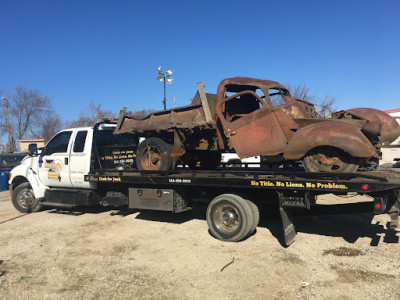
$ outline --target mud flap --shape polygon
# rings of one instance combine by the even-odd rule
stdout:
[[[293,243],[297,234],[295,227],[293,223],[293,208],[289,207],[284,207],[283,204],[284,201],[283,196],[281,193],[277,193],[279,194],[279,209],[281,217],[283,228],[283,232],[285,243],[288,246]]]
[[[387,212],[391,218],[390,229],[392,230],[396,230],[399,224],[400,206],[400,192],[398,189],[394,194],[395,197],[393,205],[389,208],[388,212]]]

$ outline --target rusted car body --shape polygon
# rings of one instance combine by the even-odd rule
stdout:
[[[171,147],[165,147],[170,156],[178,158],[183,162],[193,166],[199,165],[210,167],[218,164],[218,152],[236,152],[240,158],[262,156],[264,163],[278,163],[302,160],[305,170],[312,172],[354,172],[360,166],[366,166],[379,156],[381,145],[392,142],[400,135],[400,128],[395,120],[383,112],[374,109],[362,108],[348,110],[334,113],[332,118],[319,118],[312,104],[304,100],[292,98],[288,90],[278,82],[242,77],[224,79],[218,86],[217,95],[205,94],[201,84],[197,84],[199,88],[190,106],[157,112],[140,119],[127,115],[125,110],[122,111],[115,134],[128,133],[136,133],[148,138],[157,137],[164,140]],[[158,161],[157,150],[153,148],[144,159]],[[215,162],[211,164],[204,163],[211,160]]]

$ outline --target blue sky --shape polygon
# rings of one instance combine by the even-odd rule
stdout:
[[[158,65],[174,71],[175,84],[167,86],[167,106],[172,107],[174,95],[178,106],[187,105],[196,92],[196,83],[202,81],[206,87],[206,92],[215,93],[218,84],[224,77],[247,76],[294,84],[304,83],[319,96],[336,96],[338,109],[357,107],[370,107],[384,109],[400,108],[400,0],[372,1],[152,1],[31,1],[0,0],[0,89],[11,94],[17,85],[40,90],[43,95],[50,97],[59,115],[65,120],[74,120],[90,101],[116,113],[125,106],[130,110],[162,109],[163,85],[155,80]]]

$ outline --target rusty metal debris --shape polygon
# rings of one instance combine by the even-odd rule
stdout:
[[[138,134],[146,138],[156,137],[171,145],[168,155],[178,158],[184,163],[194,166],[198,165],[196,160],[205,161],[208,155],[213,155],[214,164],[207,164],[208,169],[218,166],[218,156],[211,153],[235,152],[242,158],[261,155],[263,163],[277,163],[302,160],[306,170],[313,172],[325,171],[334,172],[354,172],[361,166],[365,166],[380,155],[380,147],[394,141],[400,134],[400,127],[393,118],[378,109],[360,108],[336,112],[331,118],[322,118],[318,116],[312,103],[301,99],[292,98],[287,88],[277,82],[244,77],[224,79],[219,85],[216,94],[206,94],[201,83],[198,84],[198,90],[191,105],[152,113],[142,118],[137,118],[126,113],[126,107],[121,113],[115,134],[132,133]]]

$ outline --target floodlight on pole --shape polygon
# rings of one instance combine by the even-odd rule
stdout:
[[[164,84],[164,97],[163,102],[164,110],[166,110],[166,83],[168,84],[172,84],[174,81],[173,77],[172,79],[171,77],[173,73],[173,71],[172,70],[168,70],[164,73],[162,73],[162,68],[160,65],[159,67],[155,69],[158,71],[158,75],[156,77],[157,81],[165,83]]]

